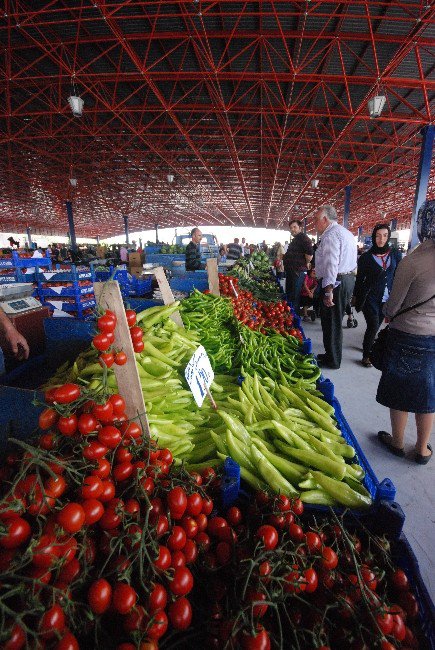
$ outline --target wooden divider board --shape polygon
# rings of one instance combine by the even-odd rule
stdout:
[[[116,348],[121,348],[127,355],[127,362],[124,366],[112,365],[114,370],[118,385],[118,389],[126,403],[126,414],[129,419],[136,418],[139,413],[142,417],[145,413],[145,407],[139,375],[135,359],[135,355],[131,339],[122,298],[118,281],[107,281],[105,282],[94,282],[94,288],[97,304],[104,309],[109,309],[114,312],[117,318],[117,326],[115,330],[115,339],[114,344]]]
[[[219,282],[218,269],[217,258],[209,258],[206,262],[206,266],[208,278],[210,293],[217,296],[220,296]]]
[[[163,267],[158,267],[152,270],[159,286],[162,296],[163,301],[165,305],[171,304],[175,302],[175,299],[164,271]],[[184,327],[182,319],[178,311],[175,311],[170,317],[178,326]]]

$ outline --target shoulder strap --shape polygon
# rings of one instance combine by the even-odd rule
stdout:
[[[401,310],[394,315],[394,316],[390,318],[390,322],[392,322],[394,318],[395,318],[402,314],[412,310],[418,307],[423,305],[428,302],[434,298],[435,298],[435,294],[433,295],[427,299],[411,306]]]

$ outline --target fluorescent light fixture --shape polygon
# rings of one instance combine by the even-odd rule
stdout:
[[[75,178],[70,178],[69,181],[72,187],[76,187],[77,185],[77,179]]]
[[[319,185],[319,179],[314,179],[312,180],[311,181],[311,186],[313,189],[317,189]]]
[[[81,97],[73,95],[72,95],[68,98],[68,102],[74,116],[81,117],[83,111],[84,101]]]
[[[371,118],[378,118],[381,114],[387,98],[383,95],[376,95],[368,101],[368,107],[369,113]]]
[[[173,183],[174,179],[175,178],[173,173],[168,173],[167,175],[167,179],[168,183]]]

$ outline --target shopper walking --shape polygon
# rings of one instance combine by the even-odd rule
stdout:
[[[318,210],[315,216],[315,223],[317,231],[321,238],[316,253],[316,275],[321,280],[320,309],[321,321],[325,354],[318,355],[317,359],[320,366],[336,369],[340,367],[342,356],[342,322],[346,306],[350,302],[355,283],[355,271],[357,264],[357,246],[354,236],[345,228],[337,223],[337,213],[333,206],[325,205]]]
[[[191,230],[191,242],[186,246],[185,255],[185,263],[186,271],[193,271],[203,269],[206,267],[201,262],[201,257],[200,244],[202,237],[202,233],[199,228],[196,227]]]
[[[369,354],[377,333],[384,318],[383,307],[389,296],[397,266],[402,257],[397,249],[393,249],[388,245],[391,234],[390,226],[381,223],[376,225],[372,233],[372,247],[358,258],[357,274],[352,303],[355,307],[357,312],[362,311],[367,325],[363,341],[363,351],[362,366],[371,367]]]
[[[294,219],[289,222],[289,229],[292,236],[292,239],[283,258],[284,268],[286,275],[286,291],[287,299],[292,303],[296,314],[299,315],[300,303],[300,296],[302,287],[306,273],[313,256],[312,244],[310,239],[302,230],[302,222],[298,220]]]
[[[390,322],[385,359],[376,397],[377,401],[390,409],[391,435],[384,431],[379,431],[378,436],[381,443],[397,456],[404,456],[404,435],[409,413],[415,413],[417,432],[417,439],[415,447],[415,461],[420,464],[427,464],[433,454],[429,442],[434,421],[435,403],[435,200],[424,202],[418,214],[417,231],[421,244],[405,257],[399,264],[393,283],[389,299],[385,306],[385,316]]]

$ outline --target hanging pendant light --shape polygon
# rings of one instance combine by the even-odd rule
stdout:
[[[312,180],[311,181],[311,186],[313,189],[317,189],[319,185],[319,179],[314,179]]]
[[[70,95],[72,96],[68,97],[68,102],[72,111],[73,115],[77,117],[81,117],[83,111],[84,101],[81,97],[74,95]]]
[[[371,118],[378,118],[381,114],[387,98],[383,95],[376,95],[368,101],[368,106],[369,114]]]

